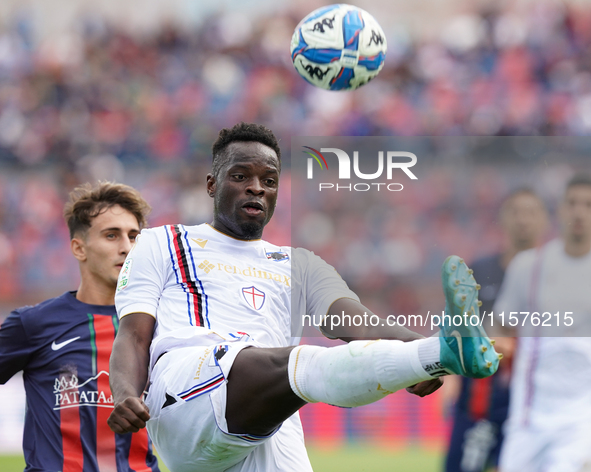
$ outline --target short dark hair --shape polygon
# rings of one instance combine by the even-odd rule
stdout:
[[[528,195],[539,198],[537,194],[532,188],[523,186],[525,187],[519,187],[515,189],[513,189],[506,197],[505,195],[504,201],[508,201],[517,196],[524,195]]]
[[[591,174],[586,173],[582,172],[579,172],[574,175],[568,182],[566,186],[566,190],[569,190],[571,187],[581,185],[591,186]]]
[[[502,199],[500,210],[501,212],[504,211],[511,202],[516,198],[520,196],[525,195],[533,197],[539,200],[545,208],[544,204],[541,198],[533,189],[529,187],[523,186],[524,187],[519,187],[513,190],[507,195]]]
[[[100,181],[94,187],[89,183],[78,186],[69,194],[69,199],[64,208],[64,217],[68,226],[71,240],[78,234],[85,234],[92,224],[92,220],[106,210],[116,205],[120,206],[135,216],[141,229],[146,226],[146,218],[151,210],[150,205],[145,201],[137,190],[129,186],[123,184],[105,181]]]
[[[261,143],[269,147],[274,150],[277,156],[279,165],[279,171],[281,171],[281,151],[276,137],[272,131],[263,125],[252,123],[247,123],[241,122],[230,128],[225,128],[220,131],[217,138],[212,147],[212,174],[216,176],[228,156],[225,150],[230,143],[240,141],[252,141]]]

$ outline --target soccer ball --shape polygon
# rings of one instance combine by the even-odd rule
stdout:
[[[336,4],[317,9],[304,18],[295,29],[291,43],[291,57],[295,68],[300,75],[313,85],[329,90],[353,90],[365,84],[379,73],[383,66],[387,47],[384,32],[374,18],[367,12],[354,6],[345,4]]]

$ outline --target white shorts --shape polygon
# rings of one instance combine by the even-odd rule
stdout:
[[[149,391],[146,400],[151,418],[146,425],[155,447],[166,466],[173,472],[193,472],[200,470],[211,472],[233,471],[256,472],[303,472],[312,471],[305,447],[302,428],[298,412],[290,417],[272,434],[264,437],[229,433],[225,417],[226,403],[226,380],[236,356],[242,349],[256,344],[250,341],[239,341],[214,345],[179,348],[165,354],[158,360],[151,373]]]
[[[576,472],[591,471],[591,455],[590,451],[591,433],[590,425],[586,421],[564,425],[559,425],[555,422],[551,423],[548,428],[543,429],[532,426],[514,426],[507,424],[499,464],[501,472],[521,472],[525,471],[546,472]]]

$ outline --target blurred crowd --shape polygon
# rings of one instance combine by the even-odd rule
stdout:
[[[25,17],[19,17],[0,31],[0,302],[22,297],[41,299],[67,287],[75,288],[77,275],[61,213],[66,193],[79,182],[100,179],[120,180],[139,188],[154,208],[150,223],[155,225],[180,221],[188,225],[209,220],[211,204],[203,187],[210,160],[210,147],[219,129],[243,120],[264,123],[279,135],[286,162],[284,180],[288,183],[290,136],[453,135],[503,136],[508,135],[587,135],[591,130],[591,7],[533,3],[526,15],[493,7],[455,17],[440,33],[427,39],[415,37],[403,25],[384,24],[389,48],[384,69],[371,84],[351,93],[327,92],[314,88],[295,73],[288,52],[291,34],[299,19],[287,12],[252,19],[229,12],[213,16],[191,31],[166,25],[155,35],[133,36],[96,18],[80,20],[78,32],[53,44],[38,44]],[[508,185],[502,172],[481,170],[470,205],[459,207],[446,186],[454,181],[444,173],[434,173],[420,195],[407,196],[413,207],[376,202],[369,212],[360,208],[365,226],[345,217],[330,227],[315,214],[297,215],[331,234],[346,234],[350,244],[341,253],[329,237],[319,251],[342,272],[354,275],[363,260],[376,269],[360,277],[372,292],[388,291],[388,298],[404,312],[416,309],[418,296],[401,281],[392,286],[399,276],[434,270],[431,261],[449,249],[447,241],[462,242],[468,255],[500,244],[498,231],[489,230]],[[278,244],[291,241],[289,184],[284,183],[278,214],[265,237]],[[468,222],[476,230],[467,237],[462,225]],[[389,263],[379,256],[384,253],[400,255]],[[433,234],[442,242],[434,248]],[[370,235],[363,227],[376,227]]]

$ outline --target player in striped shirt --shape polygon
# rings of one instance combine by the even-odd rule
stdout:
[[[350,343],[332,348],[298,345],[304,315],[313,318],[372,315],[330,265],[306,249],[277,246],[261,239],[263,229],[275,211],[281,162],[279,145],[271,131],[260,125],[242,123],[222,131],[213,147],[213,170],[207,177],[207,189],[214,202],[214,223],[188,227],[173,225],[143,231],[119,278],[116,304],[121,326],[111,356],[111,382],[116,406],[108,421],[115,432],[137,431],[146,425],[162,459],[173,472],[218,471],[246,472],[311,471],[297,410],[309,402],[322,402],[343,407],[362,406],[405,387],[422,396],[433,392],[442,384],[438,376],[453,372],[476,377],[492,376],[498,365],[498,356],[482,329],[463,325],[453,329],[442,328],[443,337],[425,338],[402,327],[360,326],[338,332],[325,325],[322,332]],[[477,285],[465,263],[455,255],[445,262],[442,277],[450,316],[473,310],[478,314]],[[145,402],[140,398],[149,376],[150,386]]]
[[[54,472],[158,472],[158,466],[145,430],[131,434],[114,434],[107,425],[107,419],[114,406],[109,384],[109,357],[119,325],[114,304],[117,278],[136,237],[145,223],[150,208],[137,191],[125,185],[103,182],[93,188],[87,184],[72,191],[64,212],[71,236],[71,249],[80,266],[81,282],[77,291],[68,292],[32,307],[24,307],[13,311],[0,327],[0,383],[4,383],[19,371],[23,371],[27,402],[23,442],[23,447],[27,471]]]

